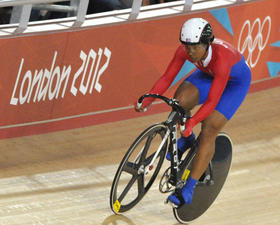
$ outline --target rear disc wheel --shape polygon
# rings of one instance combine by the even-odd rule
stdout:
[[[211,161],[213,173],[213,177],[214,183],[207,185],[200,185],[198,184],[194,191],[192,202],[190,205],[185,204],[177,208],[173,208],[173,213],[178,222],[183,223],[188,223],[196,219],[204,213],[211,205],[213,203],[220,192],[224,184],[231,166],[232,152],[232,143],[229,136],[224,133],[219,133],[216,138],[215,147],[215,153]]]

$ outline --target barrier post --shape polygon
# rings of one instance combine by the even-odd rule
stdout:
[[[128,20],[135,20],[137,17],[140,11],[140,8],[142,4],[142,0],[134,0],[132,5],[132,9],[130,14]]]
[[[85,19],[85,15],[86,17],[89,1],[90,0],[71,0],[71,1],[70,5],[76,7],[76,11],[75,9],[76,15],[76,20],[73,26],[78,27],[82,25]]]
[[[186,12],[186,11],[190,11],[192,7],[193,3],[193,0],[185,0],[184,7],[183,11]]]
[[[10,21],[10,23],[19,23],[19,25],[15,31],[15,33],[20,33],[24,31],[27,27],[29,20],[31,12],[32,6],[31,4],[26,4],[28,5],[18,6],[14,6],[12,11],[12,15]]]

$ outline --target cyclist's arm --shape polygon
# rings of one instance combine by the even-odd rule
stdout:
[[[162,95],[170,86],[186,60],[186,52],[184,48],[184,46],[180,45],[177,49],[174,56],[172,60],[169,64],[164,74],[157,81],[149,92],[149,93],[154,94],[158,94]],[[145,98],[142,107],[144,108],[150,105],[154,99],[155,98]]]
[[[219,61],[222,62],[217,64],[217,68],[215,71],[214,78],[210,89],[209,92],[207,100],[205,102],[196,113],[192,118],[192,122],[193,126],[194,126],[205,119],[206,118],[213,112],[221,97],[229,79],[231,67],[229,62],[225,59]]]

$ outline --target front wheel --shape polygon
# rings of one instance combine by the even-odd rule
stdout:
[[[155,124],[148,128],[138,136],[138,137],[130,147],[122,160],[116,173],[112,185],[110,195],[110,207],[115,214],[120,214],[134,207],[144,196],[146,194],[156,178],[164,160],[168,143],[168,137],[164,138],[166,134],[167,128],[162,124]],[[159,154],[155,157],[154,156],[159,148]],[[150,165],[155,158],[154,163]]]

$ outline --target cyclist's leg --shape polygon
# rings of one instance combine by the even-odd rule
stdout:
[[[244,100],[248,92],[250,84],[251,76],[250,70],[245,69],[247,70],[243,70],[243,79],[239,80],[238,79],[229,81],[215,109],[202,123],[201,132],[200,143],[199,143],[197,155],[194,160],[194,163],[191,175],[194,179],[199,179],[200,177],[207,168],[209,163],[213,156],[214,152],[216,135],[219,133],[226,123],[230,120]]]
[[[178,88],[175,93],[174,96],[174,98],[178,100],[180,105],[185,109],[186,113],[186,114],[190,116],[190,110],[192,110],[195,106],[199,104],[199,91],[197,87],[193,84],[188,81],[184,81]]]
[[[197,105],[202,103],[206,100],[213,78],[199,70],[200,69],[197,69],[185,79],[183,83],[179,86],[174,95],[174,98],[178,100],[180,104],[186,111],[186,113],[190,115],[190,110],[194,108]]]
[[[215,110],[202,122],[202,126],[200,136],[200,140],[196,154],[193,163],[191,173],[186,183],[182,189],[181,193],[182,199],[183,197],[185,203],[190,204],[192,200],[193,191],[197,182],[207,168],[214,154],[216,136],[228,121],[226,117],[223,114],[216,110]],[[183,202],[180,196],[180,190],[178,194],[173,194],[168,197],[169,201],[173,202],[174,204],[179,205]]]
[[[185,109],[187,115],[190,116],[191,114],[190,110],[194,108],[195,106],[199,104],[200,100],[200,96],[202,96],[198,87],[197,87],[200,82],[201,76],[206,76],[198,69],[195,71],[189,76],[185,79],[177,89],[174,95],[174,98],[178,100],[180,105]],[[187,149],[192,146],[195,140],[195,136],[193,132],[189,137],[183,137],[183,136],[179,139],[177,143],[178,149],[178,153],[179,161],[186,150]],[[168,152],[166,156],[167,160],[171,160],[171,156],[169,152]]]
[[[181,106],[182,105],[186,111],[186,114],[190,116],[191,115],[190,110],[192,110],[195,106],[200,104],[204,102],[207,98],[208,94],[213,78],[208,75],[197,69],[189,76],[185,79],[185,80],[179,87],[175,93],[174,98],[178,100]],[[195,136],[193,132],[189,137],[183,137],[183,136],[178,140],[179,158],[180,158],[184,151],[193,145],[195,138]]]
[[[225,89],[215,110],[202,122],[201,137],[196,156],[193,165],[190,177],[198,180],[207,168],[211,159],[212,159],[214,153],[215,143],[216,136],[219,132],[224,126],[231,118],[239,107],[247,94],[250,84],[250,80],[251,74],[249,69],[245,69],[240,71],[244,72],[243,73],[243,77],[240,79],[236,79],[228,82],[226,89]],[[203,78],[202,81],[195,86],[199,89],[200,94],[200,98],[199,103],[203,103],[205,99],[201,94],[206,94],[202,91],[207,89],[207,96],[211,85],[211,81],[209,86],[209,82],[203,82]],[[182,190],[182,194],[185,202],[189,201],[188,193],[191,191],[187,189],[188,185],[185,185]],[[172,195],[168,197],[172,202],[176,204],[176,202],[171,200],[177,200],[176,196]]]
[[[189,116],[191,115],[190,110],[195,107],[194,106],[198,104],[199,100],[199,92],[197,88],[191,83],[187,81],[184,81],[178,88],[174,96],[174,98],[178,100],[180,105],[185,109],[187,115]],[[192,146],[195,140],[195,136],[193,132],[189,137],[183,137],[183,135],[180,139],[179,138],[177,143],[178,149],[178,158],[180,161],[183,154],[186,150]],[[166,159],[170,161],[171,159],[171,155],[169,151],[166,156]],[[189,98],[186,96],[190,96]]]
[[[213,156],[215,147],[215,143],[216,137],[223,127],[224,127],[228,120],[227,119],[223,114],[216,110],[214,110],[202,123],[200,136],[200,140],[199,145],[197,150],[197,154],[194,160],[193,167],[191,173],[191,177],[197,180],[198,180],[207,168],[209,163]]]

